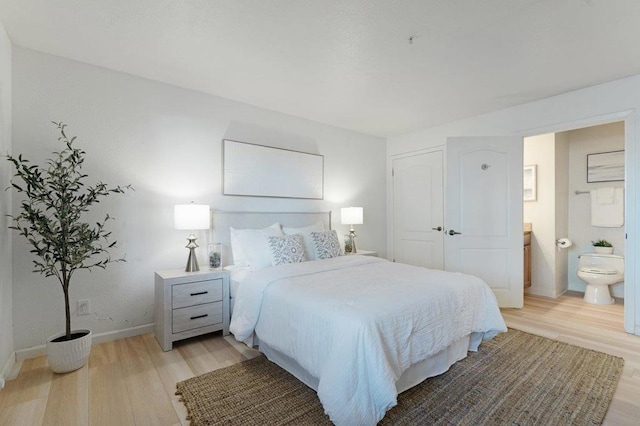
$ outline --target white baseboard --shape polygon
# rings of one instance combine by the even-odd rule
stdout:
[[[4,387],[6,380],[11,378],[10,374],[15,364],[16,356],[15,352],[12,352],[9,357],[0,371],[0,390]]]
[[[139,326],[98,334],[92,337],[92,344],[97,344],[120,339],[131,337],[144,334],[150,332],[154,332],[154,323],[150,323],[145,325]]]
[[[131,337],[154,331],[154,323],[113,331],[92,335],[92,344],[98,344],[110,341]],[[46,351],[46,345],[39,345],[28,348],[17,350],[15,353],[15,360],[20,361],[45,355]]]

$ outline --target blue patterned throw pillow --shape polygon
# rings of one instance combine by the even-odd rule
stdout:
[[[303,240],[302,236],[298,234],[282,236],[272,236],[268,237],[268,244],[271,251],[273,265],[278,265],[303,262],[305,261],[305,255],[303,247]]]
[[[337,234],[335,230],[328,230],[330,231],[311,232],[311,237],[313,241],[318,259],[324,259],[336,257],[343,255],[341,246],[338,239]]]

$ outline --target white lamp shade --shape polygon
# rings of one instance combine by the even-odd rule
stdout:
[[[195,230],[210,229],[210,205],[201,205],[192,203],[190,204],[174,205],[174,228],[180,230]]]
[[[363,224],[363,207],[349,207],[345,208],[341,208],[341,224],[348,224],[352,225],[357,224]]]

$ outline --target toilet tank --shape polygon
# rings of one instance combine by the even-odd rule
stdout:
[[[578,269],[585,266],[595,266],[612,268],[622,273],[624,272],[624,259],[621,255],[607,254],[585,253],[580,255],[579,256]]]

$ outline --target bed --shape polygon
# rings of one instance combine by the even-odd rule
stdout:
[[[256,267],[236,264],[230,268],[232,282],[236,280],[231,328],[235,338],[259,349],[272,361],[284,368],[316,391],[325,411],[336,425],[373,425],[383,418],[387,410],[396,405],[397,395],[427,378],[443,373],[454,363],[465,357],[468,351],[476,351],[480,342],[507,330],[490,287],[477,277],[393,263],[379,258],[355,255],[337,256],[285,263]],[[216,212],[213,219],[216,232],[223,233],[235,224],[254,228],[267,227],[274,217],[262,217],[258,220],[248,220],[244,213],[224,214]],[[304,231],[310,226],[318,227],[317,217],[288,213],[283,215],[274,213],[278,219],[267,232],[277,234],[276,225],[292,223],[288,220],[296,216],[295,226]],[[307,236],[330,235],[329,231],[311,231]],[[323,227],[330,227],[330,216],[320,221]],[[229,262],[234,264],[233,253],[229,253]],[[226,236],[216,235],[217,240],[224,240]],[[272,236],[269,241],[281,239]],[[298,243],[304,240],[296,236]]]

